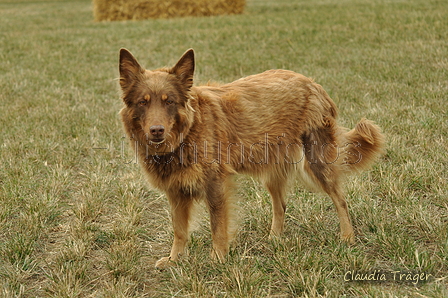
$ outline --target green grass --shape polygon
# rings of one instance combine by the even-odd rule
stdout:
[[[91,1],[0,1],[0,258],[0,297],[448,297],[448,33],[448,2],[433,0],[386,1],[348,0],[295,1],[249,0],[245,15],[132,22],[94,23]],[[274,241],[267,238],[270,221],[269,196],[260,185],[247,177],[241,177],[240,227],[227,264],[212,263],[208,254],[211,244],[206,212],[191,240],[188,254],[176,267],[160,272],[153,268],[155,261],[168,254],[172,236],[168,205],[163,194],[149,190],[139,168],[133,161],[117,114],[121,106],[118,89],[118,49],[126,46],[148,69],[173,64],[187,48],[194,47],[197,58],[196,82],[206,82],[210,79],[225,82],[272,68],[287,68],[312,77],[324,87],[340,108],[340,123],[351,128],[362,116],[374,120],[383,128],[388,140],[387,154],[369,171],[350,179],[346,187],[357,239],[356,245],[349,247],[339,242],[337,217],[329,198],[295,189],[288,197],[287,231],[283,238]],[[346,271],[370,272],[376,269],[381,271],[426,272],[435,276],[430,282],[415,285],[397,282],[345,282],[343,278]]]

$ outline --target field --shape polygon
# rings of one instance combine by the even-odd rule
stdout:
[[[103,23],[94,22],[91,1],[0,0],[0,297],[448,297],[448,2],[439,0],[299,0],[248,0],[244,15]],[[340,109],[340,124],[351,128],[362,116],[377,122],[387,135],[387,153],[371,170],[353,177],[346,183],[347,197],[356,235],[356,245],[348,246],[338,240],[338,221],[331,199],[296,188],[288,196],[286,234],[278,240],[268,239],[271,214],[269,196],[259,183],[247,177],[240,177],[239,228],[236,240],[226,263],[215,263],[208,257],[211,244],[207,213],[203,212],[189,245],[189,252],[175,267],[162,271],[154,270],[155,261],[168,254],[172,238],[169,207],[164,195],[149,188],[128,147],[118,115],[122,105],[118,87],[118,50],[127,47],[147,69],[173,64],[191,46],[196,52],[196,84],[211,80],[225,82],[273,68],[290,69],[313,78],[325,88]],[[370,276],[371,281],[355,281],[357,274]]]

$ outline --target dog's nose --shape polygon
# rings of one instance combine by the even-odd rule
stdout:
[[[155,125],[150,127],[150,131],[151,135],[155,136],[156,137],[161,137],[164,133],[165,129],[163,125]]]

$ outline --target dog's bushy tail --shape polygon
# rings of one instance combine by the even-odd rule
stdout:
[[[355,126],[355,128],[349,131],[341,132],[340,140],[341,142],[342,171],[347,174],[356,173],[369,168],[372,164],[384,151],[385,140],[384,136],[381,132],[381,129],[371,121],[364,118]]]

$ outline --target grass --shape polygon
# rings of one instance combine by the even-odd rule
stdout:
[[[0,1],[0,155],[0,297],[448,297],[448,143],[448,2],[435,0],[383,1],[351,0],[289,1],[249,0],[245,15],[130,22],[94,23],[91,1]],[[226,264],[213,263],[207,255],[211,246],[206,212],[191,239],[188,256],[183,258],[176,267],[160,272],[152,268],[156,260],[168,254],[172,238],[168,205],[163,194],[149,189],[127,146],[117,113],[121,107],[118,90],[118,49],[129,48],[145,66],[151,68],[173,64],[187,48],[194,47],[197,57],[196,82],[206,82],[210,79],[225,82],[272,68],[287,68],[314,78],[327,90],[340,109],[340,123],[351,128],[362,116],[374,120],[383,128],[388,140],[387,154],[373,169],[349,180],[346,187],[358,244],[348,247],[337,240],[338,222],[330,198],[296,189],[289,195],[286,235],[278,240],[269,240],[270,211],[268,194],[258,183],[246,177],[240,178],[240,228],[232,251]],[[417,285],[390,279],[385,282],[348,282],[343,280],[347,271],[370,272],[374,270],[433,274],[431,280]]]

